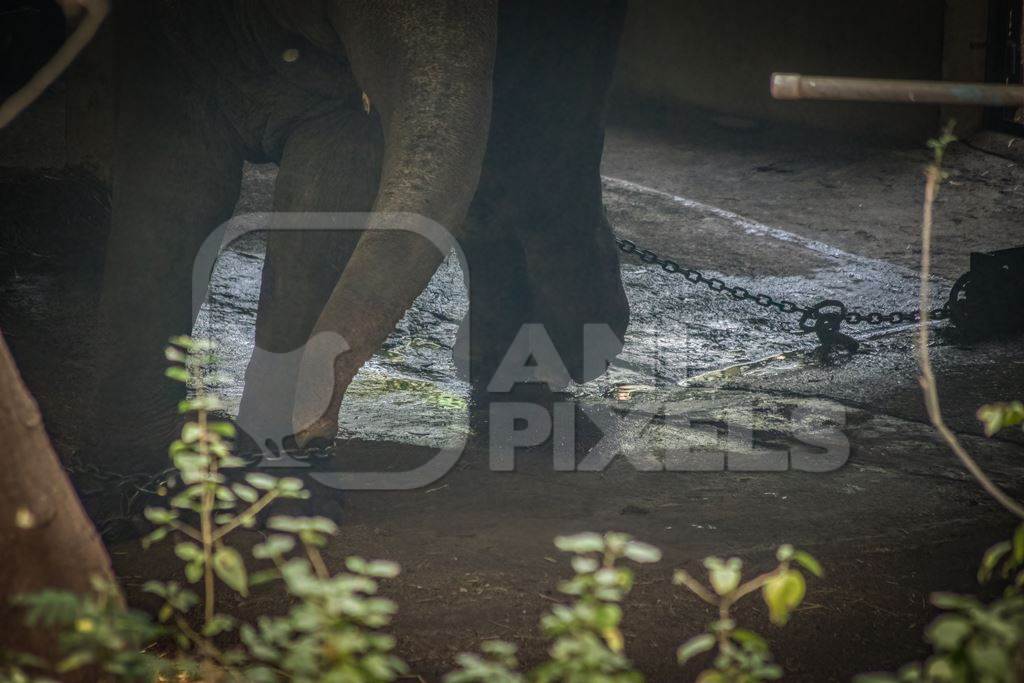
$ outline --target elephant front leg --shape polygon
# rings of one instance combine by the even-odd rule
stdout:
[[[496,10],[495,1],[418,3],[393,0],[370,3],[345,0],[327,2],[331,23],[338,31],[358,82],[381,117],[385,146],[380,185],[366,229],[315,326],[316,339],[332,335],[345,339],[349,347],[344,353],[311,353],[302,359],[295,419],[298,444],[336,437],[341,400],[357,371],[376,351],[427,284],[451,247],[445,239],[460,232],[479,177],[490,114]]]
[[[274,452],[292,446],[294,402],[300,360],[315,324],[359,240],[361,232],[349,230],[300,230],[276,228],[271,220],[257,317],[255,349],[246,372],[245,387],[237,422],[242,433],[241,452]],[[288,136],[275,189],[274,206],[275,212],[368,212],[373,205],[379,180],[383,143],[378,121],[361,110],[339,110],[316,120],[305,122]]]

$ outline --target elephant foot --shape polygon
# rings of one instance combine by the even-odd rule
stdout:
[[[581,384],[596,378],[605,372],[609,363],[621,352],[629,319],[629,306],[622,283],[618,254],[610,228],[602,218],[595,234],[569,246],[544,234],[533,235],[526,242],[526,258],[531,286],[533,316],[544,328],[573,380]],[[573,258],[551,257],[572,252]]]
[[[338,418],[325,415],[319,418],[305,428],[294,434],[288,441],[293,442],[296,449],[321,449],[326,448],[333,444],[339,429]]]

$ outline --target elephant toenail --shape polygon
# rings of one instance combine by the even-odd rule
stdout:
[[[289,63],[293,63],[297,61],[300,57],[300,53],[298,49],[290,48],[285,50],[282,54],[282,58],[284,62]]]

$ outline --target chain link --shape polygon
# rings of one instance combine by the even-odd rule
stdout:
[[[920,311],[867,312],[848,311],[844,303],[834,300],[825,300],[809,307],[784,299],[778,300],[766,293],[752,293],[746,288],[738,285],[732,286],[718,278],[708,276],[697,270],[683,266],[673,260],[661,257],[651,250],[639,247],[635,242],[621,238],[616,238],[618,249],[625,254],[634,256],[646,264],[658,266],[667,273],[680,275],[693,284],[703,284],[713,292],[722,293],[738,301],[749,301],[763,308],[776,310],[780,313],[800,315],[800,332],[817,332],[824,347],[842,346],[851,351],[856,350],[856,341],[838,331],[842,323],[856,325],[889,326],[920,322]],[[929,315],[932,320],[945,320],[951,318],[952,298],[947,303],[930,311]]]

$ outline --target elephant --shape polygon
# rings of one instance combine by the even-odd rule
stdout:
[[[588,381],[605,370],[584,362],[586,326],[603,325],[615,335],[607,360],[621,350],[629,315],[614,239],[603,209],[600,173],[606,106],[627,0],[149,0],[115,4],[117,92],[111,227],[101,300],[95,400],[102,417],[90,450],[108,469],[152,468],[175,434],[174,409],[182,388],[162,377],[162,346],[194,323],[190,289],[192,262],[206,237],[233,214],[246,161],[280,165],[273,198],[274,212],[353,212],[367,215],[361,232],[273,231],[269,233],[256,322],[256,347],[274,355],[292,353],[323,332],[340,334],[349,347],[324,369],[320,388],[300,387],[300,363],[269,368],[254,355],[246,373],[239,423],[285,419],[293,426],[292,445],[301,446],[336,437],[340,402],[355,373],[381,345],[446,257],[429,240],[400,228],[404,216],[424,216],[454,235],[468,262],[470,377],[481,392],[525,323],[542,325],[573,381]],[[315,413],[304,414],[298,396],[321,393]]]

